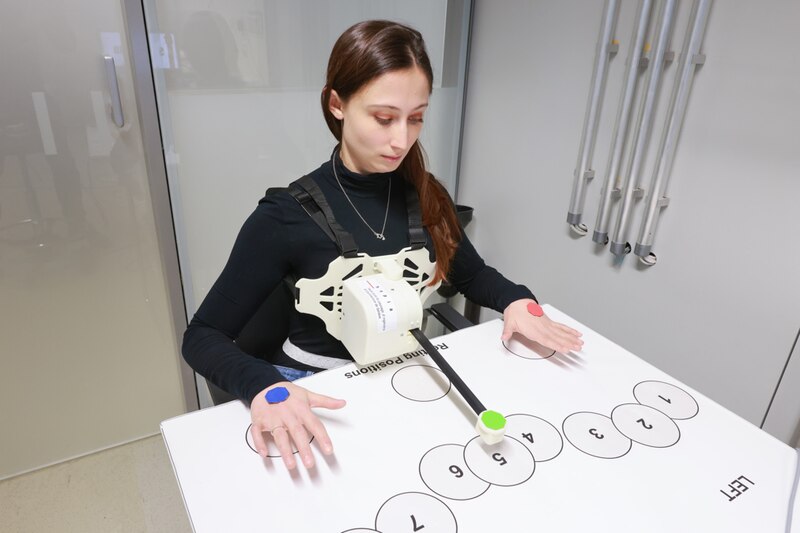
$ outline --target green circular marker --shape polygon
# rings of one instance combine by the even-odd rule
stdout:
[[[481,415],[481,421],[488,429],[493,430],[499,430],[504,428],[506,423],[506,419],[500,413],[490,410],[486,410]]]

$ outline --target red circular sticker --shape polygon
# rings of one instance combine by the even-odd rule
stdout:
[[[530,314],[536,317],[540,317],[544,314],[543,310],[540,305],[534,302],[531,302],[527,304],[527,309]]]

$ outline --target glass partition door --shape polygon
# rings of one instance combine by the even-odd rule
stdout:
[[[91,0],[75,4],[42,0],[2,3],[0,117],[0,429],[0,479],[155,433],[161,420],[185,412],[193,403],[185,396],[165,263],[174,269],[175,253],[162,255],[153,207],[156,202],[147,174],[131,66],[132,61],[121,3]]]

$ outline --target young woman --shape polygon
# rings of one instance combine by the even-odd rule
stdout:
[[[405,186],[411,183],[418,196],[429,254],[436,265],[433,283],[445,278],[470,300],[504,313],[503,341],[517,332],[554,350],[565,351],[581,349],[579,332],[528,311],[528,304],[535,301],[528,288],[513,283],[484,263],[460,228],[450,198],[441,184],[427,171],[419,137],[432,88],[433,74],[421,34],[407,26],[387,21],[366,21],[352,26],[339,37],[331,53],[321,100],[324,117],[338,143],[330,159],[309,174],[325,197],[338,222],[354,239],[360,250],[373,257],[395,254],[410,244]],[[269,362],[245,353],[233,342],[265,299],[288,273],[300,278],[320,278],[340,251],[289,193],[279,193],[265,197],[242,227],[226,266],[195,315],[184,336],[183,353],[188,363],[201,375],[250,404],[253,440],[259,453],[266,455],[265,432],[270,434],[289,469],[296,467],[292,441],[306,467],[313,467],[314,459],[308,443],[312,434],[325,455],[333,452],[330,438],[311,408],[339,409],[345,401],[316,394],[290,382],[295,379],[352,361],[344,346],[327,332],[321,319],[291,310],[288,340]]]

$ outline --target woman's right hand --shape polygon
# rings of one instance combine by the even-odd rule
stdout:
[[[339,409],[345,405],[346,401],[314,393],[287,381],[273,384],[257,394],[251,403],[251,433],[257,452],[264,458],[267,454],[267,447],[263,433],[270,433],[287,468],[294,469],[297,465],[292,449],[293,441],[306,468],[312,468],[315,464],[310,445],[309,434],[315,438],[324,455],[331,455],[333,451],[332,443],[323,424],[311,409],[316,408]],[[269,404],[266,400],[266,393],[276,387],[285,387],[289,392],[288,398],[280,403]]]

